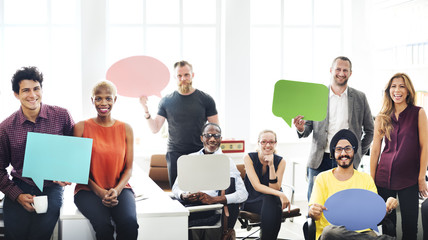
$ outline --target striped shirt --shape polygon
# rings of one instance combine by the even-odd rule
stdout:
[[[14,200],[24,192],[11,180],[6,168],[10,165],[12,166],[11,175],[14,178],[18,178],[31,185],[36,186],[31,178],[22,177],[23,165],[25,153],[26,141],[28,132],[33,132],[60,135],[72,136],[73,132],[74,121],[67,110],[59,107],[42,104],[40,112],[34,123],[26,119],[21,108],[3,121],[0,125],[0,190],[11,199]],[[52,185],[52,181],[45,181],[44,186]]]

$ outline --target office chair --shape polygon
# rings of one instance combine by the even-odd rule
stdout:
[[[316,236],[316,227],[315,220],[310,217],[309,216],[303,226],[303,232],[305,240],[315,240]]]
[[[160,188],[166,192],[171,192],[171,189],[168,176],[168,172],[166,159],[166,155],[164,154],[154,154],[153,156],[152,154],[150,161],[149,176]]]
[[[260,227],[261,224],[260,215],[255,213],[250,212],[241,210],[238,217],[238,220],[241,224],[241,228],[250,231],[254,227]],[[300,216],[301,214],[299,208],[291,206],[290,213],[287,208],[283,210],[281,222],[284,222],[288,217],[292,221],[294,217]],[[290,193],[286,196],[290,196],[290,203],[293,204],[294,202],[294,187],[290,186],[291,185],[282,184],[283,191],[287,191]],[[244,178],[246,174],[245,173],[245,169],[244,164],[237,164],[237,168],[241,173],[241,177]],[[260,239],[257,237],[250,237],[258,232],[260,228],[255,231],[251,233],[247,236],[240,239],[246,239],[251,238]]]

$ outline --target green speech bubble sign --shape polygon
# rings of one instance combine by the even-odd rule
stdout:
[[[292,119],[298,115],[303,115],[305,120],[321,121],[325,119],[327,112],[329,90],[326,86],[321,84],[301,82],[286,80],[280,80],[275,83],[272,111],[275,116],[282,117],[291,128]]]

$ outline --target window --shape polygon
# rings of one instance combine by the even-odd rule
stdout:
[[[80,1],[76,0],[2,0],[0,4],[0,56],[0,107],[0,119],[4,119],[19,108],[20,104],[13,96],[10,79],[16,70],[24,66],[37,66],[44,75],[43,90],[44,88],[43,102],[49,104],[67,108],[76,119],[82,115],[81,104],[81,81],[75,81],[81,79],[80,64],[80,22],[79,18],[80,10]]]
[[[252,109],[251,116],[251,129],[257,129],[261,130],[267,128],[277,130],[279,142],[288,142],[298,140],[295,130],[287,126],[283,119],[273,116],[271,108],[274,88],[275,83],[280,79],[319,83],[328,85],[330,80],[329,68],[333,59],[339,55],[343,54],[343,31],[342,0],[336,0],[323,1],[307,0],[296,1],[290,0],[277,0],[273,1],[253,0],[251,4],[251,102]],[[258,131],[253,131],[251,138],[253,142],[257,139]]]
[[[377,0],[368,2],[367,22],[370,22],[367,27],[372,42],[370,50],[373,59],[371,73],[371,78],[377,80],[370,83],[373,89],[378,89],[378,91],[371,93],[371,109],[374,116],[380,111],[384,88],[389,79],[397,72],[403,72],[408,74],[413,84],[416,91],[428,91],[426,81],[428,74],[428,33],[426,30],[428,26],[428,16],[426,13],[428,10],[428,3],[424,1],[386,1]]]
[[[219,0],[109,0],[107,8],[107,67],[119,60],[133,55],[145,55],[154,57],[163,62],[170,70],[171,77],[169,85],[161,92],[163,97],[177,89],[172,67],[175,62],[183,59],[189,61],[193,66],[195,74],[193,85],[209,94],[216,100],[218,111],[220,111],[220,91],[217,83],[220,82],[220,74],[217,70],[220,65],[220,8],[221,4]],[[153,135],[145,122],[143,109],[137,100],[120,96],[114,114],[129,122],[133,126],[137,144],[135,148],[136,154],[140,151],[144,153],[151,152],[164,152],[166,148],[165,135],[166,128],[163,128],[164,133]],[[156,115],[160,98],[153,96],[149,98],[149,109],[152,116]]]

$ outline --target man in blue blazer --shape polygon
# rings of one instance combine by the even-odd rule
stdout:
[[[331,77],[331,84],[329,88],[329,95],[327,117],[322,121],[305,121],[301,115],[294,118],[294,122],[299,138],[308,137],[313,131],[313,136],[311,149],[307,165],[307,174],[309,182],[308,187],[308,201],[310,198],[315,176],[317,176],[320,172],[331,169],[337,166],[335,160],[331,156],[329,149],[330,142],[335,133],[341,129],[349,129],[356,135],[359,140],[357,152],[354,159],[354,168],[357,169],[362,157],[368,150],[372,141],[374,128],[373,117],[368,102],[364,93],[348,86],[348,82],[349,78],[352,74],[352,62],[346,57],[340,56],[335,58],[330,69]]]

